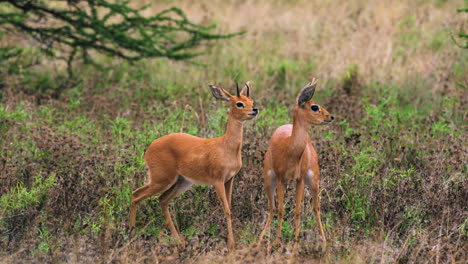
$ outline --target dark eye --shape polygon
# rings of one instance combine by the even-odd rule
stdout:
[[[245,105],[241,102],[237,102],[236,105],[238,108],[243,108],[244,106]]]
[[[319,106],[317,105],[312,105],[311,108],[311,110],[315,112],[319,111]]]

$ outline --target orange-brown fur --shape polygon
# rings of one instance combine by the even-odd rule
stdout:
[[[144,155],[149,172],[149,183],[135,190],[132,194],[130,217],[130,225],[132,229],[135,225],[137,205],[140,201],[161,192],[159,199],[166,221],[167,226],[183,246],[184,242],[176,230],[168,209],[170,201],[193,184],[205,184],[214,185],[218,197],[223,207],[227,219],[228,235],[228,247],[231,251],[234,246],[230,209],[233,179],[242,166],[241,152],[243,128],[243,122],[254,118],[259,111],[253,107],[253,101],[249,96],[250,86],[248,82],[239,96],[233,96],[223,89],[215,86],[210,86],[215,98],[230,102],[229,116],[225,134],[219,138],[205,139],[182,133],[169,134],[153,141]],[[244,107],[236,106],[240,101]]]
[[[308,135],[308,131],[311,125],[320,125],[329,123],[333,120],[333,116],[325,109],[319,106],[319,111],[315,112],[311,110],[311,105],[317,105],[315,101],[310,100],[315,90],[316,82],[311,82],[304,87],[299,94],[298,98],[298,102],[294,108],[293,119],[293,123],[278,127],[272,136],[265,156],[264,165],[264,184],[269,204],[269,212],[265,227],[260,236],[258,243],[260,244],[269,227],[274,214],[275,208],[274,194],[277,193],[279,210],[277,236],[275,244],[280,243],[281,239],[281,230],[284,213],[284,193],[285,189],[284,185],[291,181],[296,181],[295,234],[295,242],[298,238],[300,225],[300,213],[304,190],[304,186],[308,185],[312,192],[313,198],[313,207],[317,220],[320,232],[325,243],[325,236],[322,226],[320,216],[319,192],[320,174],[317,154]],[[312,93],[310,96],[300,97],[308,91]],[[299,103],[302,99],[302,105]]]

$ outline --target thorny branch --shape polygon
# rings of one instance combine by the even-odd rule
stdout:
[[[67,61],[69,76],[73,75],[72,64],[76,57],[81,58],[84,63],[101,67],[92,57],[92,51],[127,60],[132,62],[145,58],[164,57],[176,60],[186,60],[204,54],[199,48],[204,41],[229,38],[244,33],[217,34],[213,32],[215,25],[205,26],[198,24],[192,23],[181,9],[172,7],[147,18],[140,13],[149,6],[138,9],[129,6],[127,2],[113,2],[106,0],[79,0],[57,1],[25,0],[0,0],[4,8],[0,9],[0,31],[13,30],[27,35],[37,41],[41,50],[46,54],[52,57]]]

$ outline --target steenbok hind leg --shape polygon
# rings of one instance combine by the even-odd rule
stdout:
[[[175,198],[181,193],[186,190],[189,189],[192,183],[188,181],[183,177],[179,175],[179,177],[175,184],[169,189],[162,193],[159,199],[161,208],[165,217],[167,226],[170,230],[172,234],[180,243],[181,247],[185,247],[185,242],[180,236],[176,229],[171,216],[169,209],[169,205],[171,201]]]
[[[130,228],[133,229],[135,225],[136,221],[136,212],[137,206],[142,200],[154,195],[168,187],[167,186],[166,184],[149,183],[137,189],[132,193],[130,209]]]
[[[269,211],[268,212],[268,217],[266,221],[265,226],[261,234],[257,243],[258,247],[261,243],[266,233],[270,231],[270,225],[276,210],[274,196],[276,189],[276,177],[272,170],[268,170],[267,174],[265,177],[265,183],[264,183],[266,194],[267,194]]]
[[[149,184],[147,184],[139,188],[132,192],[131,198],[130,213],[130,227],[133,229],[135,225],[136,219],[136,210],[138,203],[144,198],[138,198],[143,196],[140,195],[145,192],[149,188]]]

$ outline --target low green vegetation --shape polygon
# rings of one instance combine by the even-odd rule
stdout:
[[[208,52],[197,65],[165,60],[143,60],[133,64],[115,59],[95,56],[99,63],[113,66],[98,71],[88,65],[75,65],[77,80],[65,79],[66,68],[44,63],[37,67],[26,67],[44,59],[37,50],[25,48],[13,59],[0,52],[0,215],[0,254],[10,262],[30,261],[67,262],[71,259],[80,262],[149,262],[158,259],[171,261],[174,255],[179,262],[203,261],[240,263],[254,257],[281,262],[289,259],[284,249],[251,251],[250,245],[258,238],[266,217],[268,205],[263,189],[263,159],[270,136],[277,127],[290,122],[291,112],[297,93],[311,77],[317,76],[321,80],[314,99],[337,117],[332,125],[312,128],[310,134],[320,159],[322,183],[321,199],[322,219],[329,244],[326,253],[319,249],[319,236],[308,190],[304,199],[300,247],[296,257],[304,262],[322,258],[331,263],[383,262],[396,263],[458,262],[467,258],[462,245],[467,236],[466,221],[466,103],[467,52],[453,45],[444,28],[435,28],[427,33],[424,29],[432,24],[415,14],[398,16],[387,55],[375,55],[390,65],[367,64],[370,60],[348,60],[330,69],[328,51],[316,36],[299,51],[286,51],[280,47],[289,45],[290,33],[255,27],[246,36],[222,45],[207,46]],[[213,188],[204,185],[195,186],[175,199],[171,206],[177,226],[187,242],[186,250],[179,250],[165,226],[158,199],[154,196],[139,205],[135,237],[131,237],[128,228],[130,193],[147,182],[147,173],[143,158],[144,152],[153,140],[169,133],[182,132],[207,138],[223,135],[227,119],[227,105],[214,100],[207,85],[216,83],[233,93],[236,80],[241,84],[248,80],[253,84],[252,96],[261,112],[256,120],[245,123],[242,155],[244,166],[236,177],[232,202],[233,221],[237,246],[233,259],[215,258],[224,254],[226,231],[224,215]],[[287,189],[285,222],[282,229],[285,248],[290,248],[294,231],[294,183]],[[366,18],[352,18],[354,13],[345,19],[367,29]],[[426,4],[417,2],[443,12],[449,1]],[[428,53],[439,68],[431,68],[423,63]],[[350,35],[356,31],[343,24],[339,29]],[[416,71],[412,60],[420,61],[424,71]],[[270,239],[274,239],[277,221],[275,216]],[[257,32],[267,39],[258,45]],[[385,69],[390,76],[382,81]],[[318,51],[310,56],[310,47]]]

